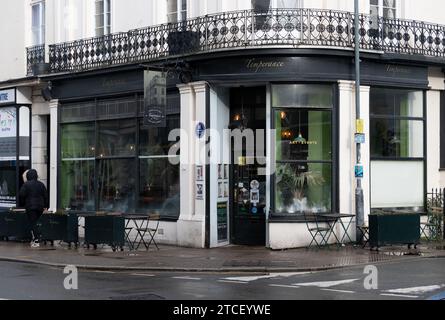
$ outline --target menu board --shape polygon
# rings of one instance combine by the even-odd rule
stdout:
[[[218,238],[218,242],[224,242],[228,240],[228,202],[221,202],[217,204],[217,218]]]

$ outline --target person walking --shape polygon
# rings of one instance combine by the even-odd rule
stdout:
[[[31,234],[32,238],[31,247],[35,248],[39,247],[39,238],[37,228],[36,229],[37,222],[49,205],[48,200],[48,194],[47,190],[45,186],[42,182],[38,181],[38,174],[36,170],[32,169],[26,173],[26,181],[20,190],[19,195],[19,206],[25,208],[30,224]]]

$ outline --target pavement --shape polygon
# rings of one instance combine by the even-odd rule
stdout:
[[[417,249],[409,250],[405,247],[385,247],[376,252],[356,246],[334,247],[319,249],[300,249],[275,251],[262,247],[231,246],[212,249],[198,249],[169,246],[160,246],[160,251],[152,248],[148,251],[134,251],[114,252],[106,247],[100,247],[96,250],[89,250],[83,247],[76,249],[69,249],[67,245],[43,246],[38,249],[31,249],[28,243],[0,242],[0,261],[34,264],[63,268],[68,265],[73,265],[80,269],[110,271],[191,272],[310,272],[344,268],[354,266],[383,263],[395,261],[445,257],[445,243],[420,245]]]

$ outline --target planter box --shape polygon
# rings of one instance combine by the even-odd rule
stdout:
[[[78,219],[77,215],[73,214],[66,215],[64,214],[44,214],[39,220],[37,225],[40,232],[40,236],[42,241],[62,241],[68,243],[71,247],[71,243],[76,245],[79,243],[78,230]]]
[[[31,235],[30,226],[28,217],[25,212],[15,212],[5,211],[0,213],[0,238],[5,238],[7,241],[10,238],[14,238],[18,240],[31,240]]]
[[[88,246],[92,245],[96,248],[98,244],[103,244],[110,245],[115,251],[118,248],[123,249],[125,242],[125,221],[124,217],[120,216],[85,216],[85,241]]]
[[[416,214],[394,214],[369,215],[369,220],[370,244],[371,248],[377,248],[389,245],[406,245],[410,246],[420,244],[420,215]]]

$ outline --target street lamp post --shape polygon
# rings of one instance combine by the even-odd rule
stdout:
[[[359,21],[360,17],[359,12],[359,0],[354,0],[355,30],[355,74],[356,84],[355,88],[356,102],[356,132],[359,134],[363,134],[363,128],[358,127],[363,127],[363,123],[361,119],[360,94],[361,92],[360,85],[361,87],[360,76],[360,35],[359,30],[360,26]],[[363,171],[361,155],[361,142],[356,141],[356,146],[357,162],[355,170],[357,180],[357,184],[355,193],[356,207],[357,242],[362,242],[363,238],[363,235],[358,227],[364,226],[364,195],[362,187],[362,177]]]

